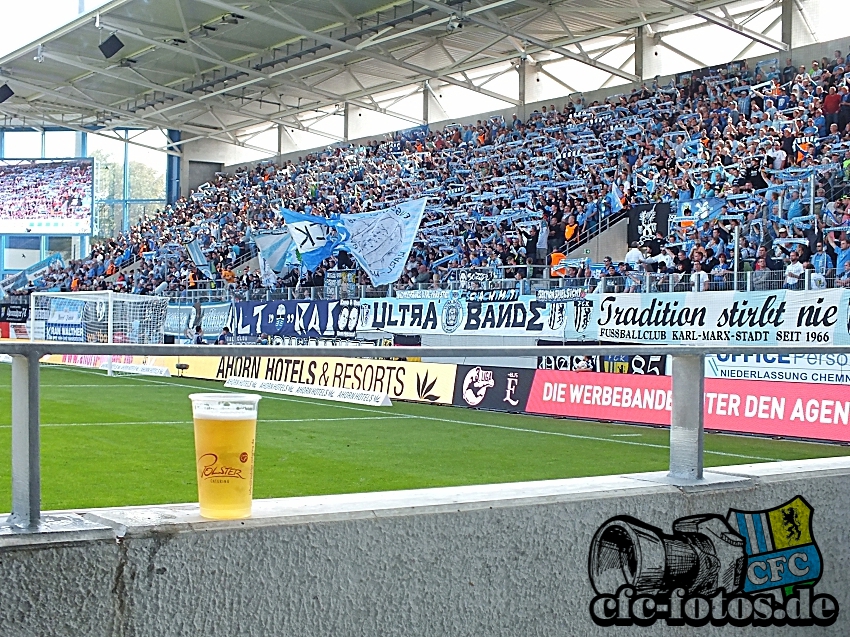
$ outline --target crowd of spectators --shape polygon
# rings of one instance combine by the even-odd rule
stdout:
[[[751,69],[744,63],[683,75],[667,86],[643,85],[628,93],[588,104],[579,96],[559,108],[545,106],[527,117],[493,118],[438,130],[414,129],[360,146],[343,145],[278,165],[267,161],[217,178],[118,237],[94,246],[91,257],[49,274],[39,285],[59,289],[119,289],[143,294],[178,293],[207,284],[240,288],[321,286],[327,270],[353,265],[347,256],[330,259],[314,273],[241,271],[234,264],[252,250],[254,236],[281,228],[281,207],[321,216],[369,211],[411,198],[428,197],[425,218],[398,288],[439,287],[468,267],[498,269],[501,278],[522,279],[546,276],[551,255],[564,254],[601,228],[603,221],[637,203],[670,202],[675,210],[670,233],[631,251],[621,264],[565,263],[562,270],[571,285],[581,279],[614,277],[622,291],[647,290],[641,272],[652,272],[655,289],[721,289],[728,285],[738,235],[738,269],[781,271],[789,287],[800,286],[800,269],[811,268],[837,286],[850,254],[846,247],[847,233],[828,230],[850,223],[845,187],[850,179],[850,98],[843,54],[837,50],[832,57],[803,64],[768,62]],[[680,202],[721,198],[725,209],[705,223],[679,217]],[[183,246],[197,240],[211,262],[209,275],[191,259]],[[139,258],[144,264],[132,274],[122,274],[122,267]],[[814,174],[815,204],[811,210],[808,174]],[[359,283],[369,283],[361,271]]]

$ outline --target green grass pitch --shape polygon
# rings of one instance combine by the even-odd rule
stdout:
[[[551,479],[660,470],[667,468],[669,435],[666,430],[490,412],[419,404],[397,403],[390,408],[374,408],[266,395],[260,403],[256,450],[255,497],[263,498]],[[42,366],[41,429],[43,510],[52,510],[197,501],[190,402],[186,396],[195,391],[223,391],[221,383],[178,378],[159,379],[137,376],[108,377],[96,371]],[[705,439],[706,466],[850,454],[848,447],[710,434]],[[0,511],[10,509],[10,366],[0,366]]]

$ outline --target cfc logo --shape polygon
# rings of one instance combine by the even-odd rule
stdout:
[[[829,594],[816,594],[815,587],[822,575],[822,557],[813,537],[812,524],[813,509],[800,495],[777,507],[758,511],[729,510],[725,518],[714,513],[679,518],[672,524],[672,535],[630,516],[618,516],[607,521],[597,531],[591,544],[588,566],[590,581],[596,593],[590,604],[591,619],[600,626],[648,626],[660,621],[675,626],[731,625],[736,626],[829,626],[837,620],[839,609],[838,601]]]

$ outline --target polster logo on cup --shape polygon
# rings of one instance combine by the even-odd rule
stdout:
[[[238,479],[242,480],[247,479],[242,474],[241,468],[227,466],[218,464],[218,455],[213,453],[207,453],[198,458],[199,474],[202,480],[215,479]]]
[[[462,395],[465,402],[471,406],[476,406],[482,402],[486,394],[488,389],[494,387],[493,372],[479,367],[475,367],[468,372],[464,378]]]
[[[660,621],[675,626],[729,625],[736,626],[830,626],[838,619],[839,603],[830,594],[816,594],[814,588],[822,575],[822,557],[813,537],[812,520],[813,509],[801,495],[772,509],[746,512],[730,509],[725,517],[714,514],[688,516],[674,521],[671,534],[630,516],[616,516],[599,527],[591,543],[588,565],[590,583],[597,594],[590,602],[591,619],[600,626],[648,626]]]

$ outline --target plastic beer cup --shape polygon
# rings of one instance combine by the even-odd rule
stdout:
[[[198,491],[201,516],[214,519],[236,519],[248,517],[251,513],[257,405],[262,396],[247,394],[223,393],[190,394],[193,410]]]

